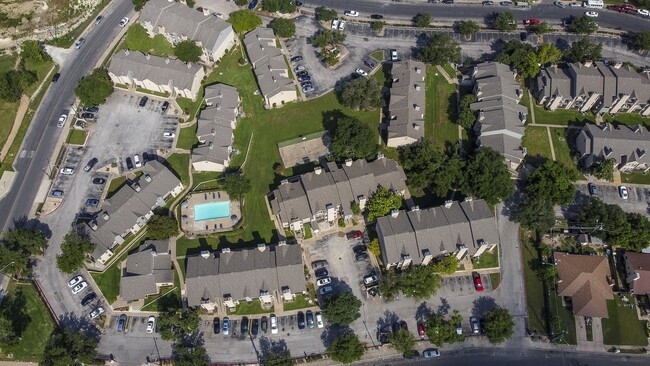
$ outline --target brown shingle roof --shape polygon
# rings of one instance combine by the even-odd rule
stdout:
[[[632,285],[634,293],[639,295],[642,294],[650,294],[650,254],[630,252],[626,252],[624,256],[629,267],[633,271],[640,277],[634,281]]]
[[[610,273],[607,257],[601,256],[577,255],[562,253],[555,253],[554,256],[559,277],[558,290],[560,296],[572,297],[573,306],[573,314],[580,316],[586,316],[604,318],[608,317],[607,305],[606,300],[613,299],[613,292],[608,282],[607,277]]]

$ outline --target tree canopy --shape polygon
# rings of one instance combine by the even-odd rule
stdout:
[[[614,175],[614,169],[617,162],[613,159],[605,159],[597,164],[591,168],[591,174],[598,179],[608,180],[609,182],[613,181]]]
[[[93,244],[88,239],[88,238],[81,235],[74,230],[70,230],[65,236],[61,245],[62,254],[56,256],[57,268],[63,273],[70,274],[74,272],[83,266],[86,257],[88,253],[92,252],[93,248]]]
[[[510,40],[504,44],[501,50],[497,53],[496,60],[498,62],[506,64],[516,69],[529,75],[535,72],[535,67],[539,72],[539,66],[530,64],[534,58],[536,63],[536,55],[534,49],[530,44],[521,42],[518,40]]]
[[[271,22],[271,26],[277,36],[283,38],[289,38],[295,36],[296,26],[293,20],[291,19],[280,18],[276,18]]]
[[[1,73],[0,74],[0,99],[10,102],[17,102],[21,97],[27,88],[35,83],[38,79],[37,75],[34,71],[28,70],[24,67],[24,63],[21,62],[18,69],[14,69]]]
[[[451,37],[445,34],[435,34],[430,36],[426,43],[420,51],[420,59],[425,62],[435,65],[441,65],[453,62],[458,63],[461,61],[460,45]]]
[[[534,26],[533,30],[538,36],[542,36],[545,34],[551,33],[553,31],[552,27],[548,22],[544,21]]]
[[[502,343],[513,336],[515,324],[512,316],[507,309],[496,307],[485,314],[485,326],[484,330],[486,335],[491,343],[496,344]]]
[[[104,103],[109,96],[114,92],[113,85],[106,69],[102,68],[96,68],[91,74],[84,77],[78,81],[78,85],[74,90],[75,94],[80,100],[82,105],[91,106],[96,106]]]
[[[348,158],[353,159],[358,159],[362,158],[369,159],[375,157],[378,150],[377,137],[374,131],[367,125],[356,118],[347,116],[343,116],[337,119],[336,125],[333,136],[331,140],[332,151],[333,155],[337,161],[343,161]]]
[[[494,26],[496,30],[504,32],[510,32],[515,30],[517,26],[514,14],[510,12],[502,12],[498,13],[494,21]]]
[[[415,346],[416,342],[415,336],[408,329],[401,328],[397,333],[391,332],[388,336],[390,346],[400,353],[405,354],[410,354],[413,350]]]
[[[362,304],[362,302],[353,294],[349,292],[343,292],[343,293],[325,300],[322,307],[322,311],[323,315],[328,322],[333,324],[337,324],[345,326],[349,325],[361,316],[359,310]]]
[[[262,24],[262,19],[252,11],[247,9],[243,9],[231,13],[228,22],[230,22],[233,28],[237,33],[242,34],[252,30]]]
[[[339,93],[338,92],[339,101],[346,107],[357,110],[373,110],[382,106],[383,102],[381,94],[381,87],[375,78],[365,77],[360,77],[343,84]]]
[[[591,17],[585,15],[581,17],[574,20],[569,28],[573,32],[579,34],[591,34],[595,33],[598,29],[598,25],[595,19]]]
[[[450,344],[464,341],[464,335],[459,335],[456,331],[456,324],[461,323],[463,318],[458,312],[457,310],[454,310],[453,316],[447,322],[442,315],[435,313],[430,316],[426,321],[425,331],[430,342],[431,342],[437,346],[441,347],[446,343]]]
[[[372,222],[377,218],[384,216],[390,213],[392,210],[401,208],[402,202],[402,196],[396,193],[390,191],[384,187],[379,187],[377,191],[370,197],[367,204],[368,216],[368,221]]]
[[[380,285],[380,291],[387,300],[391,300],[400,292],[406,297],[413,299],[417,301],[427,299],[435,295],[441,284],[441,279],[440,275],[436,273],[433,266],[412,266],[405,270],[388,272],[381,278]]]
[[[29,264],[31,255],[40,255],[47,246],[48,242],[44,234],[38,230],[27,228],[18,223],[14,228],[4,233],[4,237],[0,243],[0,268],[7,266],[5,273],[21,273],[24,275],[29,275],[30,268]]]
[[[480,27],[478,23],[476,21],[470,20],[462,20],[458,22],[457,23],[457,31],[463,35],[468,38],[472,36],[476,33],[480,31]]]
[[[359,339],[357,335],[352,332],[349,332],[335,339],[327,348],[328,353],[333,360],[344,364],[348,364],[360,360],[365,351],[365,348]]]
[[[223,181],[223,187],[227,194],[231,197],[235,199],[239,199],[251,190],[251,184],[250,180],[247,176],[240,174],[227,174]]]
[[[162,339],[165,340],[180,341],[184,336],[193,334],[199,328],[200,318],[198,312],[190,308],[185,309],[169,309],[168,311],[161,314],[158,319],[158,325]]]
[[[456,256],[452,255],[447,255],[440,258],[436,259],[431,265],[436,273],[449,274],[453,274],[458,268],[458,260]]]
[[[486,200],[489,204],[494,205],[510,197],[514,192],[514,183],[508,170],[504,162],[503,156],[498,152],[490,148],[482,147],[476,151],[467,164],[466,169],[466,175],[468,178],[465,185],[467,193],[471,193],[478,198]]]
[[[416,27],[424,28],[429,26],[432,20],[432,16],[430,14],[426,13],[419,13],[413,18],[413,22]]]
[[[526,195],[521,201],[515,214],[515,220],[527,228],[531,229],[535,229],[540,233],[544,233],[550,229],[555,223],[555,214],[553,206],[541,200]]]
[[[537,51],[537,58],[540,65],[546,65],[558,62],[562,57],[562,53],[557,47],[552,44],[548,43],[543,43],[542,45],[538,46]]]
[[[282,350],[282,351],[270,349],[264,356],[264,361],[263,366],[292,366],[293,364],[289,350]]]
[[[338,14],[337,14],[336,10],[327,8],[323,6],[317,8],[316,11],[317,18],[319,21],[328,22],[338,18]]]
[[[318,31],[315,37],[313,37],[311,42],[314,47],[325,47],[329,45],[336,45],[340,44],[345,41],[347,35],[342,32],[334,30],[322,29]]]
[[[132,2],[136,11],[140,11],[145,6],[148,1],[149,0],[132,0]]]
[[[477,116],[475,111],[473,111],[470,107],[471,104],[477,101],[477,98],[474,94],[468,93],[461,99],[461,109],[457,121],[459,125],[468,130],[472,128],[476,121]]]
[[[189,40],[183,40],[177,44],[174,50],[175,54],[180,61],[187,62],[199,62],[202,54],[203,53],[201,48],[195,41]]]
[[[589,60],[598,60],[602,59],[602,44],[597,44],[593,43],[586,38],[581,39],[571,44],[571,45],[564,53],[564,57],[565,61],[571,63],[578,62],[583,63]]]
[[[526,183],[526,194],[537,200],[544,202],[551,205],[565,205],[572,202],[576,192],[576,188],[574,182],[577,177],[573,170],[561,163],[552,160],[548,160],[537,167],[528,177]]]
[[[162,240],[170,238],[178,235],[179,233],[178,223],[176,219],[167,215],[161,215],[155,214],[151,219],[148,224],[147,229],[147,237],[154,240]]]
[[[646,32],[640,32],[635,35],[634,40],[634,45],[635,49],[642,51],[649,51],[650,49],[650,32],[644,31]]]
[[[429,140],[425,140],[414,146],[409,146],[403,149],[400,154],[400,161],[406,173],[409,186],[417,190],[421,190],[425,188],[430,188],[433,193],[440,197],[445,196],[450,189],[455,190],[460,189],[464,185],[465,175],[464,170],[465,162],[454,152],[443,152],[439,149],[435,148]]]
[[[7,317],[0,313],[0,347],[5,347],[12,344],[16,343],[18,340],[18,338],[14,331],[13,322]]]
[[[264,0],[262,4],[262,10],[269,12],[292,13],[296,11],[296,4],[294,0]]]
[[[43,357],[39,365],[44,366],[57,366],[61,365],[78,366],[85,364],[92,364],[97,353],[96,348],[99,342],[95,338],[83,333],[74,331],[63,326],[62,330],[49,337],[43,353]]]
[[[41,62],[53,59],[47,52],[45,52],[37,40],[27,40],[23,42],[21,47],[22,49],[20,55],[21,58],[25,60],[31,60],[37,62]]]

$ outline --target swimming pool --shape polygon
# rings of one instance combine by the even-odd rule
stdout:
[[[200,204],[196,204],[194,207],[194,221],[201,221],[222,218],[227,218],[231,216],[230,211],[230,201],[223,201],[221,202],[215,202]]]

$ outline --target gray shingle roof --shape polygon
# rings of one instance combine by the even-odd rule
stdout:
[[[460,203],[460,206],[470,222],[470,226],[473,239],[473,245],[476,249],[480,246],[478,242],[482,241],[487,244],[495,244],[499,243],[499,238],[495,216],[492,212],[487,204],[484,200],[473,200]]]
[[[126,270],[120,281],[120,297],[126,301],[131,301],[141,299],[149,295],[157,294],[157,284],[173,283],[174,277],[174,273],[172,269],[171,258],[168,252],[169,240],[159,241],[147,241],[139,247],[138,251],[128,256],[126,260]]]
[[[272,29],[259,27],[248,33],[245,37],[243,41],[251,63],[257,78],[261,93],[268,99],[281,92],[286,91],[295,91],[295,85],[292,80],[285,76],[288,72],[288,68],[283,55],[280,49],[276,47],[276,40]]]
[[[536,79],[537,99],[540,100],[544,97],[561,96],[568,99],[572,98],[572,81],[567,68],[562,68],[555,65],[546,68],[542,70]]]
[[[409,61],[393,63],[391,72],[393,81],[390,93],[390,97],[389,108],[391,117],[388,128],[388,139],[394,138],[408,137],[416,141],[424,137],[424,117],[426,100],[425,89],[425,83],[426,69],[424,63],[416,61]]]
[[[248,249],[233,251],[226,253],[214,253],[205,258],[201,256],[191,256],[187,258],[187,274],[186,279],[188,302],[188,306],[199,306],[203,301],[218,302],[222,300],[225,295],[229,295],[235,300],[241,300],[247,298],[256,298],[260,296],[260,291],[267,291],[271,294],[276,291],[282,292],[283,287],[287,287],[294,293],[299,293],[306,290],[301,249],[299,245],[282,245],[280,246],[267,246],[262,252],[258,249]]]
[[[395,263],[401,261],[404,255],[409,255],[414,259],[420,257],[415,234],[408,217],[403,211],[396,216],[389,216],[381,217],[377,219],[377,230],[383,238],[384,245],[381,252],[384,263]]]
[[[271,201],[271,206],[274,213],[279,214],[280,218],[283,223],[289,223],[298,220],[302,221],[303,219],[310,218],[312,215],[306,193],[300,181],[293,182],[289,182],[280,185],[277,189],[273,191],[273,198]]]
[[[118,52],[112,56],[108,70],[111,73],[118,76],[129,76],[138,80],[149,80],[158,85],[168,85],[183,90],[198,90],[201,82],[200,78],[196,78],[197,73],[202,72],[202,66],[190,63],[185,63],[179,60],[171,59],[148,55],[138,52],[130,52]]]
[[[630,126],[622,125],[614,126],[608,123],[599,126],[592,124],[586,124],[582,129],[577,139],[584,139],[586,148],[585,151],[580,151],[584,158],[591,162],[595,162],[599,159],[610,158],[615,160],[617,164],[626,164],[630,162],[637,162],[643,164],[650,164],[650,158],[647,153],[650,153],[650,132],[645,126]],[[581,148],[581,144],[577,144],[579,151]]]

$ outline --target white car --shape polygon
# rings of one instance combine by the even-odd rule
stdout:
[[[125,27],[128,23],[129,22],[129,18],[127,17],[125,17],[120,20],[119,25],[121,27]]]
[[[379,280],[378,276],[374,275],[368,275],[363,278],[363,280],[365,285],[371,285],[377,283]]]
[[[98,317],[105,312],[104,308],[100,306],[100,307],[97,308],[93,310],[90,314],[91,319],[94,319]]]
[[[174,139],[175,137],[175,133],[173,132],[164,132],[163,135],[164,138],[169,139]]]
[[[88,287],[88,283],[84,281],[83,281],[78,284],[72,289],[72,294],[76,295]]]
[[[555,5],[561,8],[565,8],[566,6],[566,4],[564,2],[560,1],[555,1],[554,4]]]
[[[619,186],[619,194],[622,199],[628,199],[628,189],[624,186]]]
[[[139,168],[142,167],[142,163],[138,154],[136,154],[135,153],[133,161],[134,159],[135,168]]]
[[[355,70],[356,73],[360,75],[366,77],[364,76],[368,76],[367,72],[364,70],[360,68],[359,68]]]
[[[277,334],[278,332],[277,317],[273,314],[272,313],[270,317],[270,321],[271,333],[273,334]]]
[[[339,20],[337,19],[333,19],[331,25],[331,29],[334,30],[338,29]]]
[[[64,126],[67,120],[68,116],[67,114],[63,114],[59,117],[58,121],[57,126],[58,127],[60,128]]]
[[[324,286],[330,284],[331,282],[331,278],[329,277],[325,277],[325,278],[318,279],[316,283],[318,287]]]
[[[359,15],[360,14],[356,11],[350,10],[344,12],[344,15],[352,17],[358,17]]]
[[[573,2],[569,4],[569,7],[582,7],[582,3],[578,2]]]
[[[589,17],[597,18],[599,14],[597,13],[599,12],[592,11],[588,11],[584,13],[586,14],[585,15]]]
[[[391,61],[398,61],[398,54],[396,50],[395,49],[391,49],[390,51]]]
[[[75,287],[78,284],[84,280],[81,274],[70,279],[68,283],[68,286],[71,288]]]
[[[150,316],[148,319],[147,325],[146,332],[150,334],[154,332],[155,330],[155,326],[156,320],[154,316]]]
[[[74,172],[74,168],[70,167],[63,167],[60,172],[64,175],[72,175]]]
[[[341,31],[345,29],[346,22],[345,20],[341,20],[339,23],[338,29]]]
[[[321,313],[319,312],[315,313],[317,326],[319,328],[323,328],[324,326]]]
[[[637,12],[640,15],[646,17],[650,17],[650,11],[649,11],[645,9],[638,9]]]

